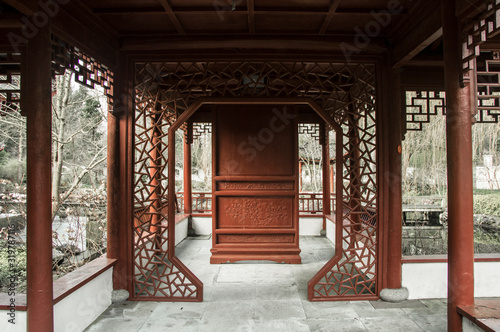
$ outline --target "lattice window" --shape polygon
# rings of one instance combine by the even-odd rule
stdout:
[[[298,130],[299,134],[307,134],[314,138],[318,141],[320,141],[320,125],[318,124],[298,123]]]
[[[20,54],[4,54],[3,52],[0,56],[0,115],[4,115],[9,112],[16,112],[19,110],[21,99],[21,87],[20,64]]]
[[[376,194],[375,87],[375,66],[370,64],[343,64],[316,62],[233,62],[180,62],[142,63],[136,65],[136,99],[137,115],[135,121],[135,163],[134,204],[135,208],[134,267],[135,298],[152,297],[158,300],[171,298],[175,293],[185,300],[200,298],[200,286],[187,268],[168,259],[175,256],[166,245],[170,239],[166,230],[169,222],[165,213],[168,201],[161,200],[170,182],[166,175],[166,127],[173,123],[181,113],[201,97],[303,97],[312,98],[340,125],[345,128],[344,137],[354,134],[348,127],[353,126],[357,135],[356,157],[344,159],[346,171],[344,175],[344,198],[357,191],[356,199],[347,202],[352,205],[352,211],[344,216],[347,223],[341,223],[344,231],[350,235],[343,242],[355,242],[356,249],[346,247],[341,261],[329,262],[327,273],[318,276],[318,282],[310,287],[315,299],[329,299],[355,297],[373,298],[377,288],[376,263],[376,235],[377,203]],[[349,283],[353,292],[343,292]],[[331,278],[339,273],[345,276],[339,279]],[[152,239],[154,245],[149,245],[145,239]],[[169,294],[162,293],[164,289],[172,290]],[[352,123],[348,118],[356,118],[356,124]],[[153,169],[157,179],[151,175]],[[163,153],[153,153],[154,149]],[[348,164],[355,158],[355,163]]]
[[[106,96],[108,97],[108,104],[111,111],[113,100],[113,73],[110,69],[96,61],[91,57],[85,54],[74,47],[55,37],[52,38],[52,66],[53,74],[61,75],[68,69],[74,71],[75,81],[83,85],[93,89],[97,85],[102,87]]]
[[[478,110],[477,108],[476,122],[481,123],[498,123],[500,112],[500,57],[498,52],[482,53],[481,57],[477,59],[477,66],[476,77]]]
[[[476,19],[465,29],[466,33],[466,37],[463,43],[462,52],[464,74],[467,74],[471,70],[475,69],[475,59],[480,56],[480,46],[489,39],[497,35],[500,30],[500,1],[496,0],[486,0],[486,9],[482,11],[480,16]]]
[[[192,127],[193,133],[193,140],[194,140],[198,139],[201,135],[206,134],[211,134],[212,132],[212,124],[208,122],[194,122]]]
[[[445,93],[442,91],[406,91],[405,97],[406,97],[406,130],[418,131],[422,130],[422,123],[429,123],[431,117],[440,114],[445,115]]]

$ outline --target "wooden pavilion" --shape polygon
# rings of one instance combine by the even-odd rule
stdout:
[[[175,186],[168,181],[175,178],[175,130],[185,130],[187,152],[194,124],[208,121],[214,129],[214,227],[212,263],[250,259],[264,259],[299,263],[297,212],[298,177],[296,130],[300,123],[317,123],[324,142],[329,131],[335,131],[337,156],[329,156],[324,148],[325,160],[337,158],[334,189],[329,187],[329,165],[324,170],[324,190],[337,194],[333,210],[324,212],[337,222],[337,253],[308,284],[310,301],[378,299],[383,289],[401,290],[401,142],[406,131],[419,128],[444,109],[444,99],[438,91],[446,91],[448,170],[449,242],[448,267],[448,331],[461,331],[463,321],[456,307],[474,304],[471,123],[499,120],[498,40],[500,7],[498,0],[356,0],[267,1],[257,0],[108,0],[1,0],[0,5],[0,75],[7,80],[20,72],[22,80],[20,91],[10,91],[5,102],[20,103],[28,124],[28,281],[27,310],[29,331],[53,331],[53,290],[51,264],[51,81],[53,76],[72,69],[78,82],[90,86],[101,85],[109,96],[108,139],[108,258],[115,259],[113,288],[129,290],[132,300],[181,301],[203,301],[203,284],[175,256],[174,206]],[[421,101],[410,113],[405,92],[414,90]]]

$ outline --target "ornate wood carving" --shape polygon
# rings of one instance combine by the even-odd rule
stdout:
[[[226,235],[222,234],[218,236],[218,242],[221,243],[294,243],[294,235]]]
[[[294,190],[294,182],[268,182],[264,181],[256,182],[251,182],[236,181],[232,182],[218,182],[218,190]]]
[[[218,219],[220,228],[250,227],[254,228],[271,227],[292,227],[294,219],[293,216],[293,198],[285,197],[281,197],[277,198],[273,197],[260,198],[248,197],[218,197]]]

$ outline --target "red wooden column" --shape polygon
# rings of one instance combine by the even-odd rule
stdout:
[[[186,130],[184,142],[184,151],[183,149],[184,159],[184,214],[192,214],[192,169],[191,154],[192,132],[192,124],[189,120],[186,125]]]
[[[323,178],[322,176],[323,196],[323,213],[325,216],[331,214],[330,201],[330,194],[331,190],[330,185],[330,167],[329,162],[330,158],[329,147],[329,139],[328,130],[324,127],[326,127],[323,123],[320,127],[322,137],[322,157],[323,161],[322,166]],[[326,230],[326,219],[324,216],[323,221],[323,230]]]
[[[470,94],[469,86],[462,87],[460,79],[462,71],[461,45],[459,23],[455,13],[455,0],[442,0],[442,19],[443,25],[444,59],[447,115],[447,157],[448,179],[448,213],[449,217],[448,232],[448,331],[462,331],[462,319],[455,309],[459,305],[472,305],[474,301],[474,280],[473,267],[474,261],[473,238],[473,191],[472,152]]]
[[[302,166],[303,168],[302,164],[303,164],[301,160],[299,160],[299,172],[298,170],[299,174],[299,192],[303,191],[302,190],[302,185],[303,181],[302,176]]]
[[[390,69],[388,75],[390,90],[385,93],[391,92],[392,96],[389,101],[388,105],[390,109],[388,113],[388,123],[390,123],[391,130],[389,130],[388,141],[388,152],[389,156],[388,173],[385,178],[389,187],[389,198],[388,229],[387,278],[387,288],[392,289],[401,289],[402,267],[401,263],[402,255],[402,172],[401,158],[402,124],[401,110],[400,87],[400,76],[398,71]]]
[[[130,216],[127,211],[127,166],[126,139],[127,125],[126,116],[131,107],[131,100],[132,96],[130,88],[127,84],[130,84],[125,55],[121,55],[117,57],[117,66],[114,74],[114,99],[112,112],[108,113],[107,170],[107,258],[117,259],[117,263],[113,269],[113,289],[128,289],[127,267],[130,263],[128,259],[129,242],[128,229],[132,227],[127,221]]]
[[[51,84],[52,77],[51,68],[51,30],[50,23],[39,29],[38,33],[28,42],[23,71],[23,89],[22,93],[23,103],[27,116],[27,326],[29,332],[48,332],[53,330],[52,244],[51,165]]]
[[[330,164],[330,194],[331,194],[331,190],[335,188],[335,171],[334,164]],[[328,162],[330,163],[330,161]],[[335,160],[336,162],[336,159]]]

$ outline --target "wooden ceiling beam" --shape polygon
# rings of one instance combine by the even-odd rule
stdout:
[[[39,9],[38,5],[36,1],[24,0],[3,0],[3,1],[23,14],[27,16],[31,16],[35,14]]]
[[[320,29],[319,34],[321,35],[325,34],[325,33],[331,22],[333,18],[333,16],[336,12],[339,5],[342,0],[332,0],[332,2],[330,5],[329,10],[326,17],[325,18],[321,28]]]
[[[333,52],[342,54],[340,46],[343,43],[352,43],[353,37],[320,37],[316,36],[298,37],[287,36],[265,37],[232,36],[214,37],[212,38],[208,37],[190,37],[176,38],[160,37],[148,38],[142,37],[122,39],[122,50],[127,51],[141,51],[145,50],[156,51],[185,51],[208,50],[220,50],[224,49],[229,50],[273,50],[283,52],[288,52],[291,50],[299,50],[303,52]],[[380,54],[387,51],[386,43],[384,38],[373,38],[371,42],[357,56]]]
[[[20,13],[0,13],[0,28],[21,28],[23,25],[23,21],[22,23],[21,19],[24,15]]]
[[[175,28],[180,35],[185,35],[186,33],[184,28],[181,24],[169,3],[168,0],[159,0],[161,4],[165,10]]]
[[[248,14],[252,12],[255,15],[276,15],[319,16],[327,17],[331,12],[321,9],[307,8],[303,9],[281,8],[272,8],[260,9],[254,8],[251,10],[250,4],[247,2],[247,8],[245,9],[237,7],[234,11],[227,11],[228,14]],[[154,7],[135,8],[123,8],[100,8],[94,9],[94,13],[99,16],[128,15],[165,14],[165,10]],[[172,8],[172,13],[176,14],[199,14],[216,13],[216,10],[212,7],[184,7],[180,8]],[[367,16],[372,15],[372,11],[383,10],[384,8],[379,9],[364,10],[356,9],[338,9],[330,15],[348,15]],[[404,11],[395,15],[406,15],[408,11]],[[254,0],[246,0],[250,2]]]
[[[58,14],[52,18],[52,33],[63,40],[76,47],[80,50],[108,67],[113,68],[116,63],[116,53],[118,49],[118,36],[108,27],[92,16],[78,8],[79,6],[74,7],[66,6],[60,8]],[[75,9],[79,15],[74,15]]]
[[[442,37],[442,32],[441,13],[440,6],[438,6],[429,12],[421,13],[420,19],[413,17],[405,21],[412,26],[407,26],[408,33],[392,41],[395,46],[391,52],[391,63],[393,68],[398,68],[403,66],[428,46],[435,42],[437,40]]]
[[[255,33],[255,9],[254,0],[247,0],[248,19],[248,23],[250,35]]]

